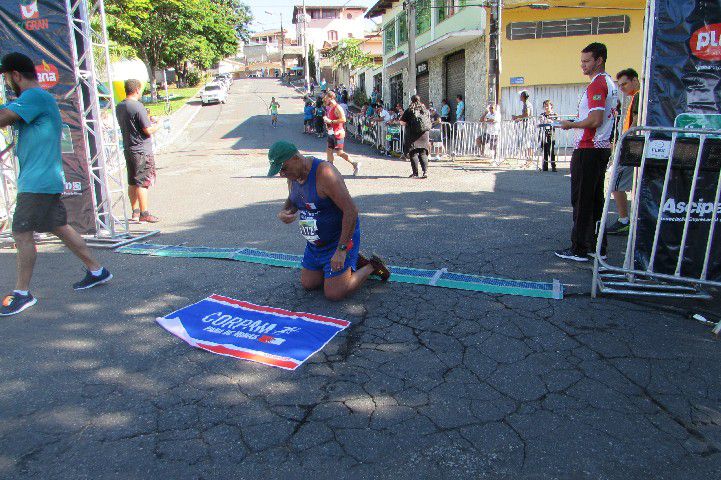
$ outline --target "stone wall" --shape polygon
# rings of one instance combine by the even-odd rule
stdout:
[[[480,38],[463,46],[465,49],[466,69],[465,73],[466,109],[466,117],[467,121],[479,121],[480,117],[485,110],[487,99],[487,74],[488,76],[486,59],[487,55],[485,37]]]

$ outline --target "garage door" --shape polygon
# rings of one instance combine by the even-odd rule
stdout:
[[[423,75],[417,76],[416,81],[416,85],[417,93],[421,100],[427,106],[429,102],[429,77],[428,73]]]
[[[455,117],[456,95],[462,95],[465,101],[465,51],[459,51],[445,58],[445,98],[447,98],[451,107],[452,116]]]

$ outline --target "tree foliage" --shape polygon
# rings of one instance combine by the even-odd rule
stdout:
[[[236,54],[240,38],[246,35],[251,18],[248,7],[238,0],[106,0],[109,37],[118,44],[132,49],[148,67],[153,88],[155,84],[155,70],[166,67],[174,67],[182,79],[190,63],[205,70],[222,59]]]
[[[308,56],[309,74],[309,78],[316,78],[316,62],[314,46],[309,44],[308,49]]]
[[[348,67],[352,69],[356,69],[366,67],[373,64],[373,59],[371,55],[363,51],[360,46],[363,41],[360,39],[348,38],[342,40],[329,52],[328,57],[332,62],[336,68],[341,67]]]

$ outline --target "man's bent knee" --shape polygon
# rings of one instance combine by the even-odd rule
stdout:
[[[338,301],[342,300],[346,297],[348,293],[346,289],[335,288],[331,288],[325,287],[324,292],[325,298],[331,301]]]

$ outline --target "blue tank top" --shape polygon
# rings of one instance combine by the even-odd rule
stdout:
[[[293,181],[291,184],[290,201],[298,209],[299,217],[299,225],[301,234],[310,244],[320,247],[332,246],[336,247],[342,233],[342,210],[329,198],[323,198],[318,195],[316,187],[316,174],[318,166],[324,161],[313,157],[313,164],[307,179],[303,184]],[[357,219],[354,235],[359,231],[360,225]]]

